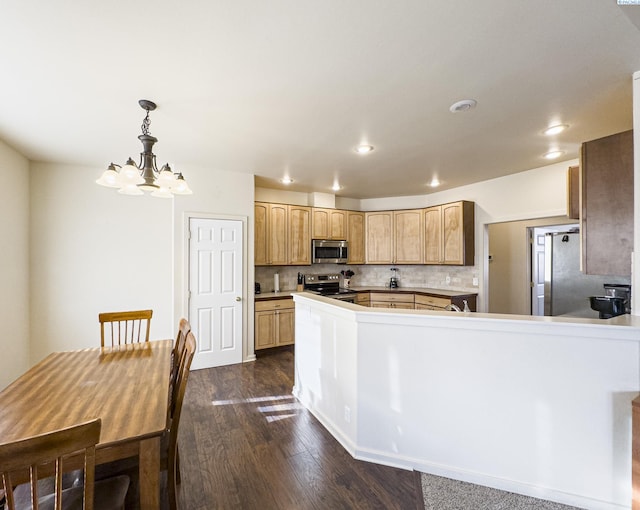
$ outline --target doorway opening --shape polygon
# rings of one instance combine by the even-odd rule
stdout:
[[[537,228],[557,228],[564,230],[575,224],[575,220],[562,216],[488,224],[488,251],[489,255],[488,266],[488,312],[493,313],[532,315],[532,266],[530,229]]]

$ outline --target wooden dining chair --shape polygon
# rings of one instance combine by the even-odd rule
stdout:
[[[105,329],[110,329],[111,346],[126,344],[144,341],[149,341],[150,324],[153,312],[152,310],[140,310],[136,311],[108,312],[99,314],[99,318],[101,334],[101,347],[105,347]]]
[[[0,471],[8,510],[20,510],[45,508],[58,510],[82,508],[86,510],[111,509],[123,509],[130,480],[125,476],[120,476],[94,483],[95,465],[95,447],[99,440],[102,420],[96,419],[88,422],[10,443],[0,444]],[[79,453],[83,456],[84,470],[84,481],[82,485],[63,489],[64,458]],[[23,491],[24,497],[15,497],[21,487],[15,490],[10,473],[29,470],[30,476],[29,491]],[[47,467],[52,468],[52,462],[55,469],[53,492],[39,496],[39,478],[49,475]]]
[[[185,342],[184,355],[179,363],[178,370],[177,381],[173,390],[172,401],[172,407],[168,423],[168,440],[167,455],[163,457],[163,467],[165,467],[165,458],[166,462],[170,510],[177,510],[178,506],[177,499],[177,487],[180,483],[180,475],[178,445],[178,435],[180,418],[190,370],[196,347],[196,341],[193,334],[190,330],[186,335]]]
[[[172,356],[171,381],[171,400],[173,397],[173,388],[175,388],[180,364],[185,354],[186,338],[188,334],[191,330],[191,326],[189,322],[185,317],[180,320],[178,331],[174,345]]]

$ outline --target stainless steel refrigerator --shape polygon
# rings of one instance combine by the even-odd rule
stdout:
[[[621,277],[586,275],[580,272],[580,237],[578,232],[561,232],[547,233],[545,237],[545,274],[544,297],[544,315],[594,318],[598,318],[599,314],[590,308],[589,296],[604,296],[604,283],[629,283],[628,279]]]

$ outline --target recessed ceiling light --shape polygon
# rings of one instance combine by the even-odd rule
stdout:
[[[434,177],[431,181],[429,185],[432,187],[436,187],[440,186],[441,183],[437,177]]]
[[[367,154],[373,151],[374,147],[371,145],[361,144],[355,148],[355,151],[359,154]]]
[[[542,134],[549,136],[555,135],[560,133],[567,129],[569,126],[566,124],[558,124],[549,127],[544,130]]]
[[[554,151],[550,151],[542,156],[546,159],[555,159],[565,154],[565,151],[557,150],[552,150]]]
[[[286,185],[291,184],[294,182],[293,179],[292,179],[288,177],[283,177],[285,178],[280,179],[280,182]]]
[[[334,191],[338,191],[342,189],[342,185],[341,187],[340,184],[336,182],[337,183],[334,183],[331,189]]]
[[[466,112],[476,107],[477,103],[474,99],[466,99],[457,102],[451,105],[449,109],[452,113]]]

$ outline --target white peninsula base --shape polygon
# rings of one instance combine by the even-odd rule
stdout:
[[[619,321],[541,318],[484,314],[373,309],[303,293],[294,295],[296,327],[294,394],[355,458],[435,474],[590,509],[631,509],[631,403],[640,390],[640,325],[637,317]]]

